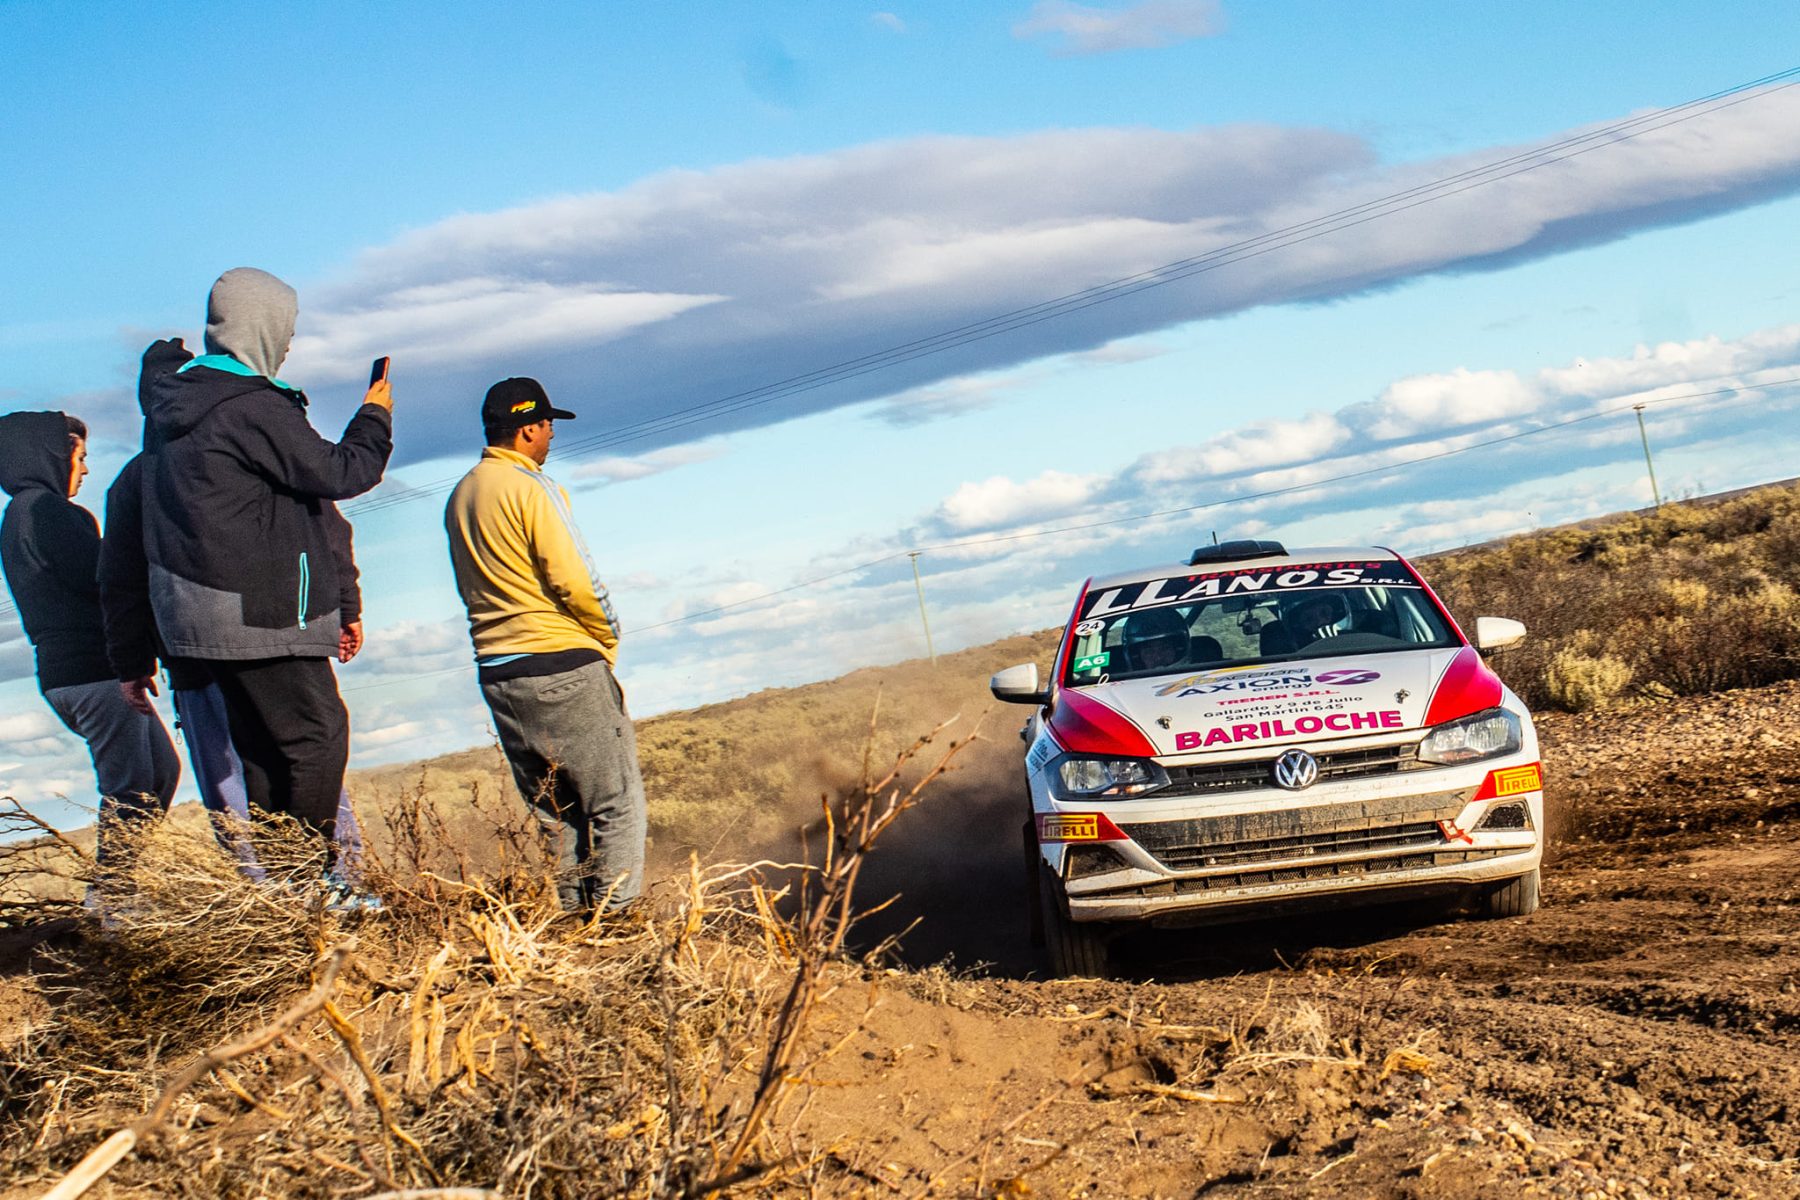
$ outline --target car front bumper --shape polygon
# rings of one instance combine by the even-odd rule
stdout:
[[[1048,847],[1047,859],[1063,881],[1070,917],[1077,921],[1146,921],[1156,924],[1184,924],[1300,908],[1372,903],[1505,881],[1539,867],[1545,815],[1541,790],[1476,800],[1488,771],[1513,765],[1505,760],[1472,768],[1390,775],[1373,788],[1366,782],[1321,787],[1304,795],[1270,789],[1209,801],[1150,806],[1112,805],[1105,811],[1130,840]]]

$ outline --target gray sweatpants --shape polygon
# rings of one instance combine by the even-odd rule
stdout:
[[[118,681],[105,680],[45,690],[44,697],[66,726],[86,742],[96,774],[101,803],[97,857],[103,865],[109,858],[107,831],[116,821],[145,819],[165,812],[180,780],[179,760],[160,718],[139,713],[124,700]]]
[[[613,910],[640,895],[646,827],[644,790],[638,764],[635,732],[623,704],[623,695],[609,667],[602,661],[554,674],[483,683],[481,689],[521,794],[533,805],[558,849],[559,896],[565,910],[588,908],[604,899]]]

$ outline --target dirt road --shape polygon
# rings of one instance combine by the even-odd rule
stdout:
[[[1800,686],[1788,684],[1600,716],[1551,715],[1540,722],[1558,827],[1538,915],[1508,922],[1451,922],[1426,909],[1216,930],[1136,948],[1133,981],[1036,982],[1020,954],[1010,843],[985,862],[977,832],[1006,817],[987,800],[1005,783],[1007,746],[941,797],[913,841],[895,846],[881,882],[911,884],[894,921],[925,918],[909,942],[915,953],[994,962],[988,976],[953,978],[940,971],[877,977],[868,995],[840,995],[830,1035],[845,1047],[820,1066],[802,1126],[815,1143],[834,1145],[841,1184],[906,1195],[929,1183],[945,1194],[1212,1196],[1800,1196]]]

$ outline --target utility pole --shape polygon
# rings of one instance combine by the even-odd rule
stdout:
[[[918,599],[921,618],[929,656],[934,667],[938,665],[928,620],[918,564],[918,560],[922,552],[917,550],[908,552],[912,567]]]
[[[1641,402],[1632,406],[1636,414],[1650,483],[1652,490],[1655,507],[1660,509],[1662,503],[1657,483],[1643,415],[1645,404]]]

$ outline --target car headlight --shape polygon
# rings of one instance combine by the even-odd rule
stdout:
[[[1522,725],[1517,715],[1502,708],[1494,708],[1435,727],[1418,746],[1418,759],[1423,762],[1442,764],[1466,763],[1518,751],[1522,745]]]
[[[1169,777],[1161,766],[1150,760],[1130,758],[1064,757],[1056,763],[1051,773],[1054,793],[1060,798],[1085,798],[1134,795],[1159,789],[1169,784]]]

